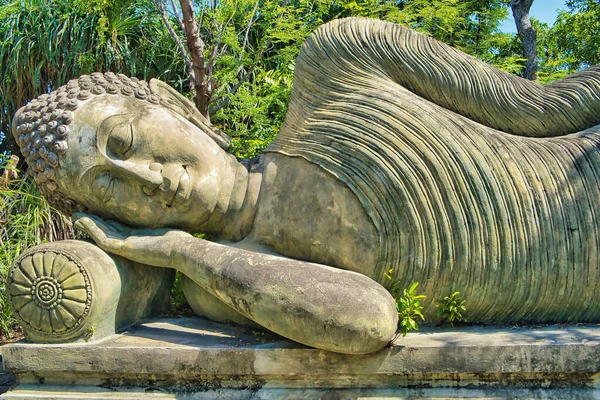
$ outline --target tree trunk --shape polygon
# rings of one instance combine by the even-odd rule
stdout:
[[[209,116],[208,108],[211,98],[211,89],[206,78],[206,69],[204,53],[205,44],[199,35],[199,30],[197,22],[194,15],[192,0],[180,0],[183,17],[183,23],[185,27],[186,41],[190,54],[191,62],[194,75],[194,87],[196,94],[194,100],[196,107],[208,120]]]
[[[159,12],[164,23],[170,35],[177,45],[179,49],[181,55],[186,65],[190,81],[190,89],[195,91],[195,76],[194,71],[192,67],[191,60],[188,51],[176,32],[175,31],[170,22],[163,0],[153,0],[155,6]],[[181,20],[176,15],[178,23],[180,23],[181,32],[185,33],[185,29]],[[175,14],[177,11],[173,2],[171,2],[172,10]]]
[[[537,64],[538,66],[536,31],[532,24],[529,16],[529,12],[534,0],[511,0],[511,6],[519,37],[523,47],[523,55],[526,59],[525,68],[522,77],[531,80],[537,80]]]

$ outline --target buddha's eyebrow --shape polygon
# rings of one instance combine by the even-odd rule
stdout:
[[[107,155],[105,151],[107,146],[108,136],[113,129],[118,126],[125,123],[130,124],[136,114],[130,113],[125,114],[116,114],[108,117],[103,120],[98,127],[96,133],[96,146],[103,155]]]

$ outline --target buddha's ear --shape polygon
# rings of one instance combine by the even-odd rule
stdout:
[[[151,92],[159,95],[161,99],[160,104],[184,117],[207,133],[219,146],[226,150],[229,149],[231,140],[228,136],[210,124],[210,123],[198,110],[192,102],[169,85],[157,79],[150,79],[149,85]]]
[[[151,92],[158,94],[161,98],[161,105],[162,105],[188,119],[190,119],[195,113],[200,114],[197,110],[192,102],[169,85],[157,79],[152,78],[149,83]]]

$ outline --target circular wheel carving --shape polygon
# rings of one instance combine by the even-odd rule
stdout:
[[[89,313],[91,304],[92,294],[91,286],[88,274],[81,264],[68,255],[56,250],[38,250],[32,254],[26,254],[18,259],[10,271],[7,282],[7,288],[8,300],[15,315],[24,326],[48,334],[63,334],[71,332],[80,326]]]

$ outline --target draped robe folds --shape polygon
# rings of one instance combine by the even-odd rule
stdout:
[[[318,29],[307,40],[297,61],[294,87],[287,117],[278,138],[265,150],[303,158],[324,168],[343,182],[355,193],[379,232],[380,252],[374,279],[387,286],[397,279],[402,289],[417,280],[420,292],[427,295],[425,311],[429,317],[435,315],[435,301],[458,290],[465,297],[470,322],[559,322],[600,320],[600,149],[600,68],[596,66],[546,86],[504,73],[439,42],[398,25],[375,20],[353,18],[334,21]],[[384,276],[392,269],[392,281]]]

